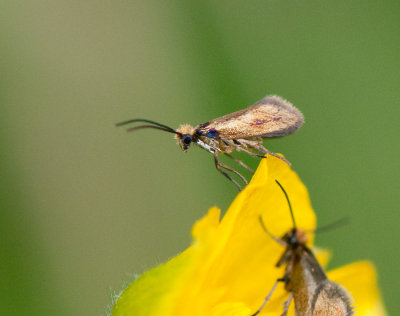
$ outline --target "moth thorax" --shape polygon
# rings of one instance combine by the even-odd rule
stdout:
[[[297,229],[296,232],[296,238],[299,244],[305,245],[306,244],[308,240],[306,232],[300,229]]]
[[[193,135],[195,130],[191,125],[187,124],[182,124],[176,131],[177,133],[181,133],[179,134],[175,134],[175,139],[179,142],[181,138],[181,134],[182,135],[188,134]]]

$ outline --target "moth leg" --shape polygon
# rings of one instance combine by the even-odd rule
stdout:
[[[230,167],[226,165],[221,163],[218,160],[218,164],[220,167],[232,172],[242,179],[242,180],[247,186],[248,182],[246,178],[241,174],[237,171]]]
[[[262,145],[261,144],[253,145],[251,143],[250,147],[253,148],[258,151],[264,154],[264,155],[267,154],[273,156],[282,160],[288,164],[290,167],[291,165],[291,163],[283,156],[281,156],[269,150]]]
[[[249,167],[244,163],[242,161],[227,153],[224,154],[233,160],[241,166],[247,170],[252,173],[254,173],[254,170]]]
[[[293,294],[290,294],[288,299],[283,303],[284,309],[283,314],[282,312],[281,316],[285,316],[287,315],[290,304],[293,298]]]
[[[247,181],[240,173],[225,165],[220,163],[218,159],[218,153],[215,151],[213,152],[215,165],[218,171],[221,173],[233,183],[238,189],[240,191],[242,190],[241,186],[230,176],[225,172],[220,168],[222,168],[235,173],[236,174],[243,180],[246,185],[248,184]]]
[[[260,308],[253,314],[249,316],[255,316],[260,313],[262,309],[263,309],[265,305],[270,299],[277,286],[280,281],[279,278],[275,283],[272,288],[268,294],[265,298]]]
[[[260,155],[252,152],[244,148],[245,145],[240,142],[236,140],[235,142],[232,142],[232,146],[238,151],[240,152],[241,151],[251,156],[261,158],[266,158],[262,155]]]

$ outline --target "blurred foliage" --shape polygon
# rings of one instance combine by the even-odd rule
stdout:
[[[235,188],[214,170],[212,157],[197,148],[184,155],[168,134],[151,131],[128,134],[112,125],[116,122],[135,117],[150,118],[174,127],[186,122],[196,124],[247,106],[268,94],[278,94],[290,100],[304,112],[307,124],[294,136],[264,143],[268,148],[286,155],[307,185],[321,226],[347,215],[353,220],[349,226],[317,236],[317,245],[333,249],[333,266],[361,259],[372,259],[377,265],[382,289],[389,313],[399,310],[400,305],[393,297],[399,286],[397,241],[399,237],[399,189],[398,146],[394,141],[399,132],[400,37],[400,4],[396,1],[256,1],[244,3],[240,1],[115,1],[111,2],[79,1],[3,1],[0,13],[0,78],[1,209],[1,286],[0,315],[104,315],[113,294],[138,274],[185,249],[190,242],[189,234],[192,223],[214,204],[225,210],[236,193]],[[258,161],[246,159],[253,167]]]

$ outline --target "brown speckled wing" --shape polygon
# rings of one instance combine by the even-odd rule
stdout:
[[[267,96],[255,104],[247,108],[221,117],[200,125],[195,128],[198,134],[208,137],[218,137],[226,139],[241,139],[264,138],[280,137],[294,132],[301,127],[304,121],[302,113],[289,102],[278,96]]]

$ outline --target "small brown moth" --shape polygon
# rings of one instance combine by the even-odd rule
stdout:
[[[264,98],[248,108],[229,114],[194,127],[186,124],[182,125],[176,130],[163,124],[158,123],[147,119],[134,119],[118,123],[117,126],[140,122],[148,123],[152,125],[142,125],[130,128],[126,131],[133,131],[144,128],[150,128],[162,130],[170,133],[174,133],[176,139],[182,150],[186,152],[192,143],[193,143],[209,152],[213,155],[216,169],[236,185],[240,191],[241,189],[240,185],[222,169],[235,173],[247,186],[247,179],[237,171],[226,165],[219,162],[218,157],[219,154],[224,154],[249,171],[253,171],[241,161],[230,155],[233,150],[244,152],[249,155],[263,158],[266,153],[277,157],[289,163],[285,158],[274,153],[265,148],[262,144],[263,138],[275,138],[284,136],[293,133],[301,127],[304,121],[302,113],[289,102],[278,96],[271,95]]]
[[[257,315],[269,300],[276,287],[279,282],[284,282],[286,290],[290,292],[290,296],[284,304],[284,311],[282,315],[286,315],[291,301],[293,298],[295,307],[295,316],[350,316],[355,313],[351,305],[352,299],[347,290],[337,283],[330,281],[311,250],[306,245],[307,239],[306,232],[301,230],[296,227],[294,216],[287,193],[279,182],[275,180],[284,193],[288,202],[293,224],[293,228],[281,238],[275,237],[268,231],[260,216],[260,221],[263,228],[271,237],[286,248],[276,265],[278,268],[286,263],[285,275],[277,281],[259,309],[252,316]]]

